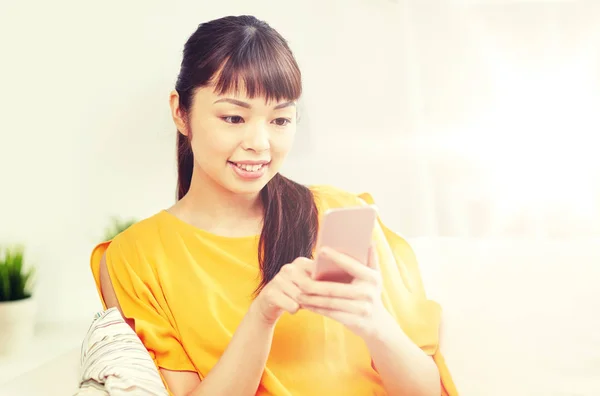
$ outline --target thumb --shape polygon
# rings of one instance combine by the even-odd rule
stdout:
[[[370,247],[369,250],[369,256],[367,264],[369,268],[379,271],[379,261],[375,242],[373,242]]]
[[[316,264],[314,260],[304,257],[298,257],[293,263],[294,265],[303,270],[307,273],[311,275],[314,270],[315,264]]]

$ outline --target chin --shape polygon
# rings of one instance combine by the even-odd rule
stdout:
[[[225,187],[231,192],[237,195],[254,195],[259,193],[263,189],[266,184],[267,183],[260,183],[262,184],[257,184],[253,186],[249,186],[247,185],[243,186],[237,185],[232,185],[230,184]]]
[[[224,183],[224,187],[230,191],[235,194],[244,195],[252,195],[260,193],[260,192],[272,178],[274,176],[268,175],[270,176],[265,175],[259,179],[249,181],[247,180],[230,180],[226,183]]]

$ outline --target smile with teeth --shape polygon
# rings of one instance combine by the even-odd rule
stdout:
[[[232,164],[241,169],[248,172],[256,172],[262,169],[266,164],[251,165],[245,164],[232,163]]]

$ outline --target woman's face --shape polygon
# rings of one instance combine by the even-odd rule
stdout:
[[[264,97],[248,98],[244,93],[216,95],[212,86],[197,89],[187,118],[179,108],[179,102],[176,90],[171,96],[171,105],[175,122],[179,130],[191,138],[191,145],[195,161],[194,176],[208,177],[227,190],[239,194],[258,193],[279,170],[293,143],[296,129],[296,104],[292,101],[266,102]]]

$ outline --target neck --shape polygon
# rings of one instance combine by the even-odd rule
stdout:
[[[244,234],[253,233],[260,229],[263,210],[259,193],[247,194],[236,194],[224,188],[218,184],[199,168],[195,168],[193,174],[189,191],[172,209],[173,213],[184,220],[200,228],[220,234]]]

